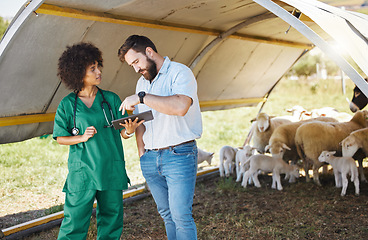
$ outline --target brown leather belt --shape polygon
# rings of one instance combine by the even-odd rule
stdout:
[[[152,149],[147,149],[150,150],[155,150],[153,151],[163,150],[175,147],[181,145],[193,142],[196,140],[189,140],[191,141],[187,141],[179,144],[166,147],[162,148]]]

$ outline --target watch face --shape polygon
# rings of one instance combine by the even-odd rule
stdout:
[[[140,103],[144,104],[143,103],[143,99],[146,94],[144,91],[142,91],[138,93],[138,95],[140,99]]]

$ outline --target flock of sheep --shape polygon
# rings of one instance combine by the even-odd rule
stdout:
[[[310,181],[309,170],[313,168],[313,180],[317,185],[321,185],[319,178],[319,169],[322,165],[326,171],[326,162],[332,166],[335,177],[336,187],[342,187],[341,196],[345,195],[349,176],[355,187],[355,194],[359,196],[359,181],[358,177],[360,174],[360,181],[367,181],[364,175],[362,163],[364,158],[368,155],[368,110],[358,111],[352,116],[346,113],[339,112],[332,108],[315,109],[309,112],[299,106],[295,106],[288,112],[292,112],[292,116],[276,117],[269,116],[265,113],[259,113],[252,123],[251,131],[252,137],[252,146],[247,143],[241,148],[236,148],[229,146],[223,146],[220,150],[219,156],[220,160],[219,169],[221,177],[228,177],[235,172],[237,177],[236,181],[241,183],[243,187],[253,183],[257,187],[261,187],[257,176],[261,173],[272,173],[272,188],[282,190],[280,174],[285,174],[285,178],[294,183],[299,176],[299,166],[303,166],[307,183]],[[213,154],[199,149],[198,164],[206,159],[210,165]],[[356,165],[355,160],[359,162],[359,173]]]

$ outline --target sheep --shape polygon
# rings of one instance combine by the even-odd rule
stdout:
[[[255,148],[251,147],[250,145],[246,145],[246,146],[238,150],[236,154],[236,173],[237,177],[236,182],[240,182],[242,176],[247,169],[248,171],[249,165],[250,164],[246,164],[246,161],[253,155],[254,155]]]
[[[338,113],[338,110],[334,109],[336,108],[328,107],[321,107],[323,108],[316,109],[312,109],[310,112],[310,114],[312,118],[315,117],[327,116],[332,117],[337,113]]]
[[[321,186],[319,179],[318,170],[322,164],[322,163],[318,161],[318,157],[322,151],[326,150],[333,151],[340,151],[339,143],[353,131],[367,127],[368,123],[367,118],[368,112],[364,110],[356,113],[352,119],[348,122],[326,122],[314,121],[302,124],[297,130],[295,136],[295,142],[299,156],[306,165],[311,164],[313,165],[313,180],[317,185]],[[306,174],[307,182],[309,179],[307,170]]]
[[[271,115],[272,119],[279,120],[279,119],[288,120],[291,122],[296,122],[300,120],[300,119],[293,116],[285,115],[283,116],[272,116]]]
[[[229,177],[231,173],[232,174],[233,174],[235,166],[235,157],[238,150],[237,148],[234,148],[230,146],[223,146],[220,150],[220,154],[219,152],[220,158],[220,162],[219,167],[220,177],[225,177],[223,176]]]
[[[306,116],[307,115],[303,114],[307,112],[307,110],[301,106],[297,105],[296,105],[291,108],[285,110],[290,113],[291,113],[293,118],[297,119],[298,121],[303,120],[310,119],[310,117]]]
[[[296,148],[295,141],[295,135],[297,130],[302,124],[313,121],[336,122],[338,121],[336,119],[325,117],[316,118],[287,124],[280,125],[272,134],[270,138],[269,143],[266,147],[266,151],[270,151],[273,156],[279,155],[281,151],[287,150],[283,156],[283,159],[287,162],[292,161],[295,165],[300,158]],[[308,169],[306,164],[305,171],[309,170]],[[290,179],[290,183],[294,181],[294,179]]]
[[[198,149],[198,155],[197,164],[199,164],[205,161],[207,161],[208,165],[211,165],[211,163],[214,153],[212,152],[207,152],[199,148]]]
[[[345,196],[348,183],[347,175],[349,174],[351,177],[351,181],[354,182],[355,190],[355,195],[359,197],[359,187],[358,170],[355,161],[352,157],[337,157],[333,155],[337,152],[335,151],[323,151],[318,158],[319,161],[329,163],[332,167],[334,172],[335,180],[336,187],[342,187],[341,196]]]
[[[268,145],[268,142],[271,135],[276,128],[282,124],[291,123],[291,121],[286,119],[276,119],[272,118],[265,113],[259,113],[256,119],[256,124],[253,128],[252,126],[253,132],[253,147],[260,153],[264,153],[266,145]]]
[[[359,170],[360,180],[367,183],[367,179],[365,177],[363,168],[362,164],[362,160],[367,156],[368,156],[368,128],[358,130],[354,131],[341,142],[340,144],[342,147],[342,154],[343,156],[352,157],[358,158],[359,166]],[[360,157],[354,155],[360,154],[356,152],[361,148],[364,153],[364,155]]]
[[[365,129],[361,129],[351,132],[341,143],[343,156],[347,156],[352,157],[356,153],[359,148],[363,148],[362,149],[367,156],[368,154],[368,128],[363,128]]]
[[[331,107],[322,107],[324,108],[317,109],[313,109],[309,112],[311,113],[306,113],[304,114],[313,118],[320,117],[331,117],[336,119],[340,122],[343,122],[350,121],[352,117],[351,115],[345,112],[340,112],[337,110]]]
[[[272,189],[282,190],[283,188],[281,184],[280,177],[280,173],[284,173],[297,178],[299,177],[299,169],[294,165],[289,165],[278,156],[278,157],[269,156],[261,154],[257,154],[259,155],[254,155],[250,157],[247,161],[250,165],[249,169],[244,173],[243,180],[241,185],[246,188],[249,177],[253,177],[254,184],[257,188],[261,187],[260,183],[258,179],[258,171],[268,172],[272,172]]]

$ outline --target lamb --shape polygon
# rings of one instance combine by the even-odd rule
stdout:
[[[333,151],[340,151],[339,143],[352,132],[359,129],[367,127],[368,123],[367,118],[368,112],[364,110],[356,113],[352,119],[348,122],[324,122],[316,121],[305,123],[297,129],[295,137],[295,142],[299,156],[307,164],[313,164],[313,180],[317,185],[321,185],[319,179],[318,170],[322,164],[318,159],[318,157],[322,151],[326,150]],[[306,172],[307,181],[308,179],[308,172]]]
[[[240,182],[242,176],[247,169],[248,171],[249,166],[250,165],[245,162],[253,155],[254,155],[255,148],[251,147],[250,145],[246,145],[246,146],[238,150],[236,154],[236,171],[237,177],[236,182]]]
[[[355,190],[355,195],[359,197],[359,187],[358,170],[355,161],[352,157],[337,157],[333,155],[337,152],[335,151],[323,151],[317,159],[321,162],[326,162],[330,164],[333,168],[335,179],[335,183],[337,188],[342,187],[341,196],[345,196],[348,184],[347,174],[348,176],[348,173],[351,177],[351,181],[354,182]]]
[[[214,153],[212,152],[207,152],[199,148],[198,149],[198,156],[197,163],[199,164],[205,161],[207,161],[208,165],[211,165],[211,163]]]
[[[220,154],[219,152],[220,158],[220,162],[219,167],[220,177],[225,177],[223,176],[229,177],[231,173],[232,174],[233,174],[235,166],[235,157],[238,150],[237,148],[234,148],[230,146],[223,146],[220,150]]]
[[[292,161],[295,165],[300,158],[296,148],[295,141],[295,135],[297,130],[302,124],[313,121],[337,122],[338,121],[332,118],[322,117],[317,118],[286,124],[279,126],[272,134],[269,141],[269,145],[267,145],[265,149],[270,152],[273,156],[279,155],[281,151],[286,153],[282,155],[285,162]],[[305,171],[308,171],[308,165],[305,165]],[[294,181],[294,179],[290,179],[290,183]],[[285,152],[285,149],[290,150]],[[310,177],[307,174],[305,175]]]
[[[365,177],[363,168],[362,164],[362,160],[367,156],[368,156],[368,128],[358,130],[354,131],[348,136],[340,143],[342,147],[342,154],[343,156],[352,157],[356,154],[359,149],[363,149],[364,155],[359,157],[357,156],[359,164],[359,170],[360,180],[366,182],[368,181]]]
[[[299,171],[297,166],[288,164],[279,157],[273,157],[261,154],[257,154],[259,155],[254,155],[250,157],[247,161],[250,165],[249,170],[244,173],[242,184],[243,187],[246,188],[249,177],[253,177],[254,184],[257,188],[261,187],[260,183],[258,179],[258,171],[268,172],[272,172],[272,189],[276,189],[281,190],[283,189],[280,178],[280,174],[284,173],[297,178],[299,177]]]
[[[260,153],[264,153],[266,145],[268,145],[269,139],[274,130],[279,126],[283,124],[290,123],[291,123],[291,121],[286,119],[276,119],[272,118],[265,113],[259,113],[256,119],[256,121],[255,126],[252,127],[253,131],[253,147]]]

